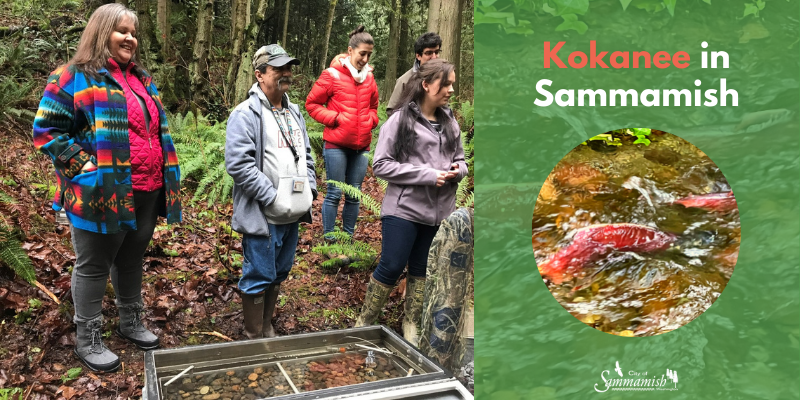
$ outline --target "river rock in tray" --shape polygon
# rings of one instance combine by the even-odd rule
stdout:
[[[310,391],[356,384],[404,376],[401,372],[395,369],[388,359],[384,357],[376,357],[378,365],[374,368],[367,368],[365,364],[365,356],[358,354],[348,354],[344,355],[337,355],[329,359],[306,361],[286,364],[287,372],[298,387],[299,391]]]
[[[179,400],[253,400],[286,395],[294,393],[285,378],[275,365],[267,366],[252,367],[236,370],[230,370],[220,373],[197,374],[192,378],[184,378],[180,384],[175,383],[164,387],[165,398]]]

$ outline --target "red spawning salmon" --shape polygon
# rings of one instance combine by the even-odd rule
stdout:
[[[679,204],[689,208],[700,208],[711,211],[725,212],[733,210],[737,208],[737,204],[732,191],[729,192],[713,193],[702,195],[693,195],[674,201],[675,204]]]
[[[572,243],[561,249],[539,266],[540,273],[550,281],[556,284],[561,284],[565,279],[581,270],[588,263],[599,259],[614,250],[644,253],[667,249],[675,240],[676,236],[651,227],[635,224],[621,223],[619,224],[608,224],[594,225],[578,230],[574,236]]]

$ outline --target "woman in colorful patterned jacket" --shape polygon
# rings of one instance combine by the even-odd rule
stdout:
[[[433,59],[422,65],[405,87],[401,102],[403,106],[388,119],[381,128],[373,160],[373,173],[388,183],[381,210],[382,232],[382,248],[380,261],[368,284],[364,305],[356,322],[356,327],[371,324],[377,319],[397,281],[408,265],[405,302],[405,316],[402,324],[404,337],[413,345],[417,345],[425,289],[428,255],[433,240],[443,220],[454,212],[458,184],[468,173],[458,125],[448,105],[456,77],[453,64],[441,59]]]
[[[169,224],[181,220],[179,196],[179,165],[160,98],[150,76],[138,65],[137,38],[138,19],[135,13],[120,4],[108,4],[98,8],[91,16],[83,33],[75,55],[67,64],[56,69],[50,76],[33,125],[34,146],[53,159],[57,184],[53,209],[64,209],[69,220],[76,257],[71,283],[77,330],[75,353],[92,371],[115,371],[120,365],[119,357],[103,345],[102,303],[110,273],[120,319],[116,334],[145,350],[159,346],[159,338],[142,325],[140,314],[143,308],[141,292],[143,256],[154,231],[158,215],[165,216]]]
[[[307,97],[306,106],[309,116],[326,126],[323,133],[324,147],[323,153],[327,179],[346,183],[359,189],[366,173],[368,161],[365,155],[368,151],[372,138],[372,131],[378,124],[377,110],[379,99],[377,86],[368,62],[373,52],[374,42],[370,34],[364,31],[364,26],[360,26],[350,34],[348,52],[334,57],[329,68],[324,70]],[[340,189],[328,183],[327,193],[322,206],[323,232],[326,235],[333,231],[342,193]],[[345,195],[345,202],[342,214],[342,229],[349,235],[353,235],[359,210],[359,199]]]

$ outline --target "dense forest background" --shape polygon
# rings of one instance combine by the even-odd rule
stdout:
[[[270,43],[279,43],[293,56],[301,60],[292,94],[295,101],[304,98],[314,81],[335,55],[346,51],[349,32],[362,23],[377,41],[371,61],[383,101],[390,95],[397,77],[410,68],[414,60],[413,44],[416,37],[427,31],[437,31],[443,38],[443,57],[458,65],[458,94],[461,99],[473,99],[472,45],[473,41],[473,0],[130,0],[117,0],[137,12],[139,19],[139,52],[144,65],[154,76],[166,108],[173,112],[199,110],[215,121],[224,121],[230,109],[243,99],[254,79],[250,63],[252,54],[258,47]],[[88,17],[103,1],[57,0],[53,1],[13,0],[0,5],[3,17],[0,23],[0,69],[1,88],[0,115],[33,113],[45,81],[32,78],[45,75],[72,56]]]
[[[183,223],[158,226],[145,256],[144,281],[145,323],[158,334],[164,348],[244,339],[237,284],[241,269],[241,237],[230,228],[232,181],[225,171],[223,153],[227,117],[231,109],[244,98],[254,79],[250,57],[259,46],[277,42],[299,61],[289,98],[301,105],[315,80],[335,55],[346,51],[349,32],[363,24],[377,42],[371,63],[381,93],[380,122],[386,121],[385,105],[397,78],[413,65],[413,41],[425,31],[437,31],[443,38],[442,57],[457,64],[457,96],[450,101],[462,128],[462,139],[472,170],[473,62],[473,0],[120,0],[139,15],[139,56],[161,93],[182,172]],[[144,382],[143,353],[112,334],[118,323],[113,290],[109,284],[104,303],[104,343],[121,358],[123,365],[119,372],[104,375],[91,373],[72,353],[75,332],[69,280],[75,260],[68,226],[58,222],[51,206],[56,184],[51,160],[32,147],[32,123],[49,73],[72,57],[91,12],[104,2],[95,0],[7,0],[0,2],[0,151],[0,338],[0,399],[139,399]],[[322,246],[320,209],[326,181],[322,154],[322,126],[305,115],[317,164],[319,196],[314,202],[315,222],[301,225],[295,266],[282,288],[275,323],[279,335],[352,327],[363,302],[368,277],[379,258],[381,245],[379,206],[385,187],[369,170],[362,186],[362,209],[353,240],[341,242],[333,252],[362,261],[344,265],[324,255],[332,250]],[[379,322],[399,332],[405,286],[401,278]],[[458,206],[472,207],[472,174],[459,185]]]

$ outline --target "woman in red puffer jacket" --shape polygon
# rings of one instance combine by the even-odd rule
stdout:
[[[346,183],[359,189],[366,172],[368,161],[365,154],[369,149],[372,137],[372,131],[378,124],[377,110],[379,98],[376,82],[371,72],[372,68],[368,63],[373,51],[374,41],[370,34],[364,31],[364,26],[359,26],[350,36],[348,53],[335,56],[329,68],[324,71],[314,85],[307,98],[306,107],[310,116],[325,126],[323,134],[324,146],[323,154],[327,179]],[[342,191],[331,184],[327,185],[327,194],[322,205],[323,231],[326,239],[330,240],[329,232],[333,232]],[[359,200],[346,195],[342,216],[342,228],[349,235],[353,235],[359,209]]]

